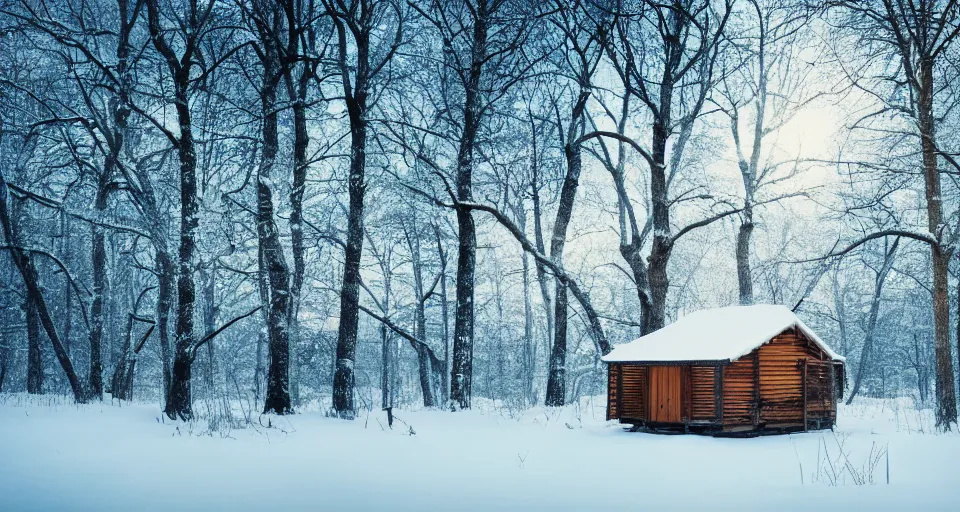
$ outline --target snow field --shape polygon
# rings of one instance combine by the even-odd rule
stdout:
[[[355,422],[329,418],[319,411],[284,417],[261,417],[256,424],[226,432],[211,432],[196,423],[166,422],[155,404],[116,405],[108,402],[77,406],[65,398],[0,395],[0,510],[545,510],[660,509],[781,510],[960,510],[960,434],[933,434],[931,415],[904,400],[865,400],[841,409],[837,430],[737,440],[687,435],[657,435],[625,432],[620,425],[603,421],[604,400],[583,399],[580,404],[553,411],[544,407],[511,412],[484,401],[473,411],[459,412],[395,410],[399,420],[390,431],[383,412],[362,413]],[[889,451],[890,485],[886,485],[887,455]]]

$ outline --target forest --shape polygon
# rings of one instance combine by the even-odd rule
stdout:
[[[960,3],[951,0],[0,0],[0,392],[66,395],[79,404],[148,402],[169,421],[216,420],[240,428],[309,409],[346,420],[409,410],[465,411],[484,401],[516,412],[532,407],[560,408],[606,392],[606,366],[599,359],[612,349],[700,309],[739,304],[781,304],[790,308],[847,360],[845,400],[913,398],[917,408],[932,411],[937,431],[956,430],[960,319]]]

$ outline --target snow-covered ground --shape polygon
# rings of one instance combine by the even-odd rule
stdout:
[[[625,432],[621,426],[603,421],[603,400],[586,400],[560,410],[534,409],[515,414],[488,404],[470,412],[399,411],[394,430],[386,429],[384,413],[371,413],[351,422],[328,418],[318,411],[262,421],[271,425],[210,432],[204,425],[164,422],[155,404],[75,406],[63,398],[0,394],[0,510],[222,510],[573,510],[666,508],[676,510],[699,508],[776,510],[960,510],[960,434],[932,434],[929,411],[919,412],[906,401],[864,401],[841,410],[837,430],[749,439],[722,439],[689,435],[657,435]]]

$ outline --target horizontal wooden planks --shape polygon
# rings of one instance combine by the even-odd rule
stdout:
[[[803,421],[802,369],[799,363],[807,357],[808,351],[804,340],[789,330],[757,349],[760,360],[760,420],[766,422]]]
[[[829,362],[808,361],[806,372],[807,382],[806,388],[807,416],[808,420],[813,419],[836,419],[835,380],[836,366]]]
[[[622,395],[620,398],[620,418],[639,420],[646,420],[646,403],[647,367],[630,365],[621,365],[621,387]]]
[[[722,384],[723,394],[723,425],[749,424],[753,423],[755,396],[754,360],[757,355],[755,351],[723,367],[723,380]]]
[[[760,421],[774,423],[792,421],[803,421],[804,412],[802,361],[815,361],[824,355],[821,349],[813,346],[801,333],[791,329],[780,334],[756,350],[759,358],[760,408]],[[810,410],[808,402],[808,414]]]
[[[692,420],[707,420],[716,418],[715,377],[717,367],[697,366],[690,367],[690,416]]]

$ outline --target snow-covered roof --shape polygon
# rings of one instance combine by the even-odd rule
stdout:
[[[811,330],[787,307],[780,305],[753,305],[749,306],[736,306],[702,310],[688,314],[659,330],[628,343],[617,346],[601,360],[608,363],[642,361],[658,362],[703,361],[733,361],[747,354],[788,329],[795,328],[825,351],[834,360],[845,360],[837,354]]]

